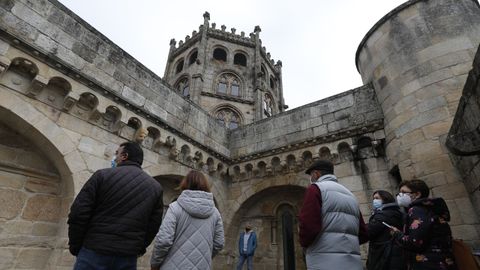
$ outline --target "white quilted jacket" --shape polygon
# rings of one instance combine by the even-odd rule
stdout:
[[[219,212],[214,204],[212,193],[200,191],[184,190],[179,197],[177,201],[170,204],[155,240],[151,261],[151,267],[159,267],[163,270],[182,270],[197,269],[201,270],[212,269],[212,257],[216,255],[224,246],[224,232],[222,220]]]

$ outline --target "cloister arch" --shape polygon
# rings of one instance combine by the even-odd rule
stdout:
[[[0,175],[0,190],[4,191],[0,197],[1,205],[16,204],[20,207],[18,212],[5,213],[5,223],[12,223],[10,231],[4,229],[0,234],[0,238],[15,237],[23,239],[16,242],[13,252],[18,254],[17,261],[8,262],[13,267],[21,261],[21,256],[26,249],[30,252],[29,256],[35,256],[37,267],[41,264],[46,268],[53,267],[64,261],[72,261],[73,257],[68,252],[65,239],[68,210],[74,196],[91,174],[88,169],[81,155],[76,148],[75,144],[64,130],[34,106],[14,93],[0,86],[0,127],[4,133],[17,133],[17,140],[22,140],[25,146],[35,153],[44,161],[32,161],[52,165],[32,166],[9,166],[5,154],[15,148],[15,141],[7,139],[3,142],[9,150],[3,148],[0,157]],[[11,201],[6,194],[18,194]],[[15,233],[25,234],[29,237],[20,238]],[[27,159],[24,164],[29,164]],[[22,232],[22,228],[27,231]]]
[[[294,224],[292,228],[297,226],[297,221],[298,211],[301,207],[307,181],[301,177],[295,176],[290,177],[283,177],[282,182],[277,179],[263,179],[257,183],[254,183],[239,196],[234,204],[229,207],[231,214],[225,213],[223,216],[226,227],[225,228],[226,243],[225,252],[227,257],[238,257],[237,246],[238,236],[247,222],[253,225],[258,237],[258,245],[257,250],[263,254],[271,254],[271,257],[265,257],[254,262],[257,268],[267,267],[265,269],[281,269],[273,266],[279,266],[283,265],[283,235],[278,233],[278,229],[282,229],[282,221],[279,217],[279,210],[283,209],[281,205],[290,205],[291,212]],[[297,269],[302,269],[301,256],[300,255],[295,257]],[[298,231],[294,230],[293,235],[298,235]],[[295,248],[295,250],[301,251],[300,246]]]

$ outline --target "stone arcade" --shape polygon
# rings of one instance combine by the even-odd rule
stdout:
[[[479,209],[480,147],[478,130],[480,110],[479,100],[480,55],[474,61],[480,39],[480,8],[476,0],[410,0],[386,15],[368,32],[358,48],[355,62],[365,84],[352,90],[287,111],[283,96],[281,62],[272,60],[260,40],[260,26],[248,35],[210,23],[210,15],[205,12],[203,24],[182,42],[171,41],[168,61],[163,79],[153,73],[56,0],[3,0],[0,6],[0,269],[70,269],[75,259],[67,251],[66,218],[71,201],[94,170],[107,167],[117,144],[144,132],[145,170],[165,186],[165,205],[178,196],[175,188],[180,178],[194,167],[209,175],[216,202],[224,220],[227,247],[215,260],[215,269],[232,269],[236,261],[236,241],[243,224],[248,221],[255,226],[259,239],[254,269],[303,269],[302,252],[297,240],[297,215],[308,179],[302,172],[315,159],[324,158],[333,160],[340,182],[356,194],[366,219],[370,212],[370,195],[378,188],[394,191],[400,180],[415,177],[424,178],[432,189],[432,194],[446,199],[452,214],[451,226],[455,237],[464,239],[475,248],[480,247]],[[138,261],[140,269],[149,269],[149,253]]]

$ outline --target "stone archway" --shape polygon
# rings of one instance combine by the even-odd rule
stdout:
[[[3,207],[0,211],[0,268],[21,268],[38,269],[51,268],[59,266],[71,267],[75,258],[69,254],[68,249],[66,235],[67,228],[66,221],[70,205],[74,196],[74,190],[78,190],[81,182],[74,183],[74,179],[83,178],[88,172],[86,166],[72,141],[65,132],[42,112],[28,102],[28,99],[0,87],[0,203]]]
[[[223,262],[219,265],[227,265],[231,267],[236,264],[238,256],[238,236],[247,222],[253,225],[258,237],[258,244],[254,259],[254,268],[267,269],[284,269],[283,254],[284,246],[283,221],[280,213],[284,205],[289,205],[291,210],[293,242],[295,244],[294,253],[296,269],[304,269],[304,266],[301,255],[301,249],[298,243],[298,226],[297,221],[298,211],[301,207],[305,190],[305,186],[285,183],[281,185],[267,187],[250,196],[240,205],[230,221],[228,228],[226,230],[226,245],[224,253]],[[303,182],[303,180],[298,180],[297,184]]]

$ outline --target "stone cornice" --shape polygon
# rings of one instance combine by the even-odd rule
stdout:
[[[351,127],[334,132],[321,136],[310,138],[301,142],[298,142],[290,144],[260,152],[252,153],[248,155],[236,157],[232,157],[232,162],[237,163],[244,162],[274,155],[291,152],[300,149],[312,146],[317,145],[323,144],[348,138],[361,135],[368,133],[374,132],[378,130],[382,130],[384,126],[383,120],[378,120],[361,126],[357,126]]]
[[[34,47],[27,43],[11,35],[2,29],[0,29],[0,38],[5,40],[12,46],[24,52],[32,57],[41,61],[51,67],[61,72],[72,79],[81,83],[103,96],[123,105],[136,113],[149,119],[160,127],[170,132],[200,148],[226,163],[230,163],[230,158],[208,147],[173,127],[163,120],[160,117],[149,112],[145,108],[140,107],[126,99],[111,89],[105,88],[86,76],[81,72],[76,69],[54,55],[48,54],[39,49]],[[186,100],[194,106],[199,107],[198,105],[189,100]]]
[[[205,91],[201,92],[201,95],[206,96],[212,97],[225,100],[241,103],[245,104],[254,105],[254,101],[244,99],[232,96],[226,95],[216,94],[214,93],[204,92]]]

